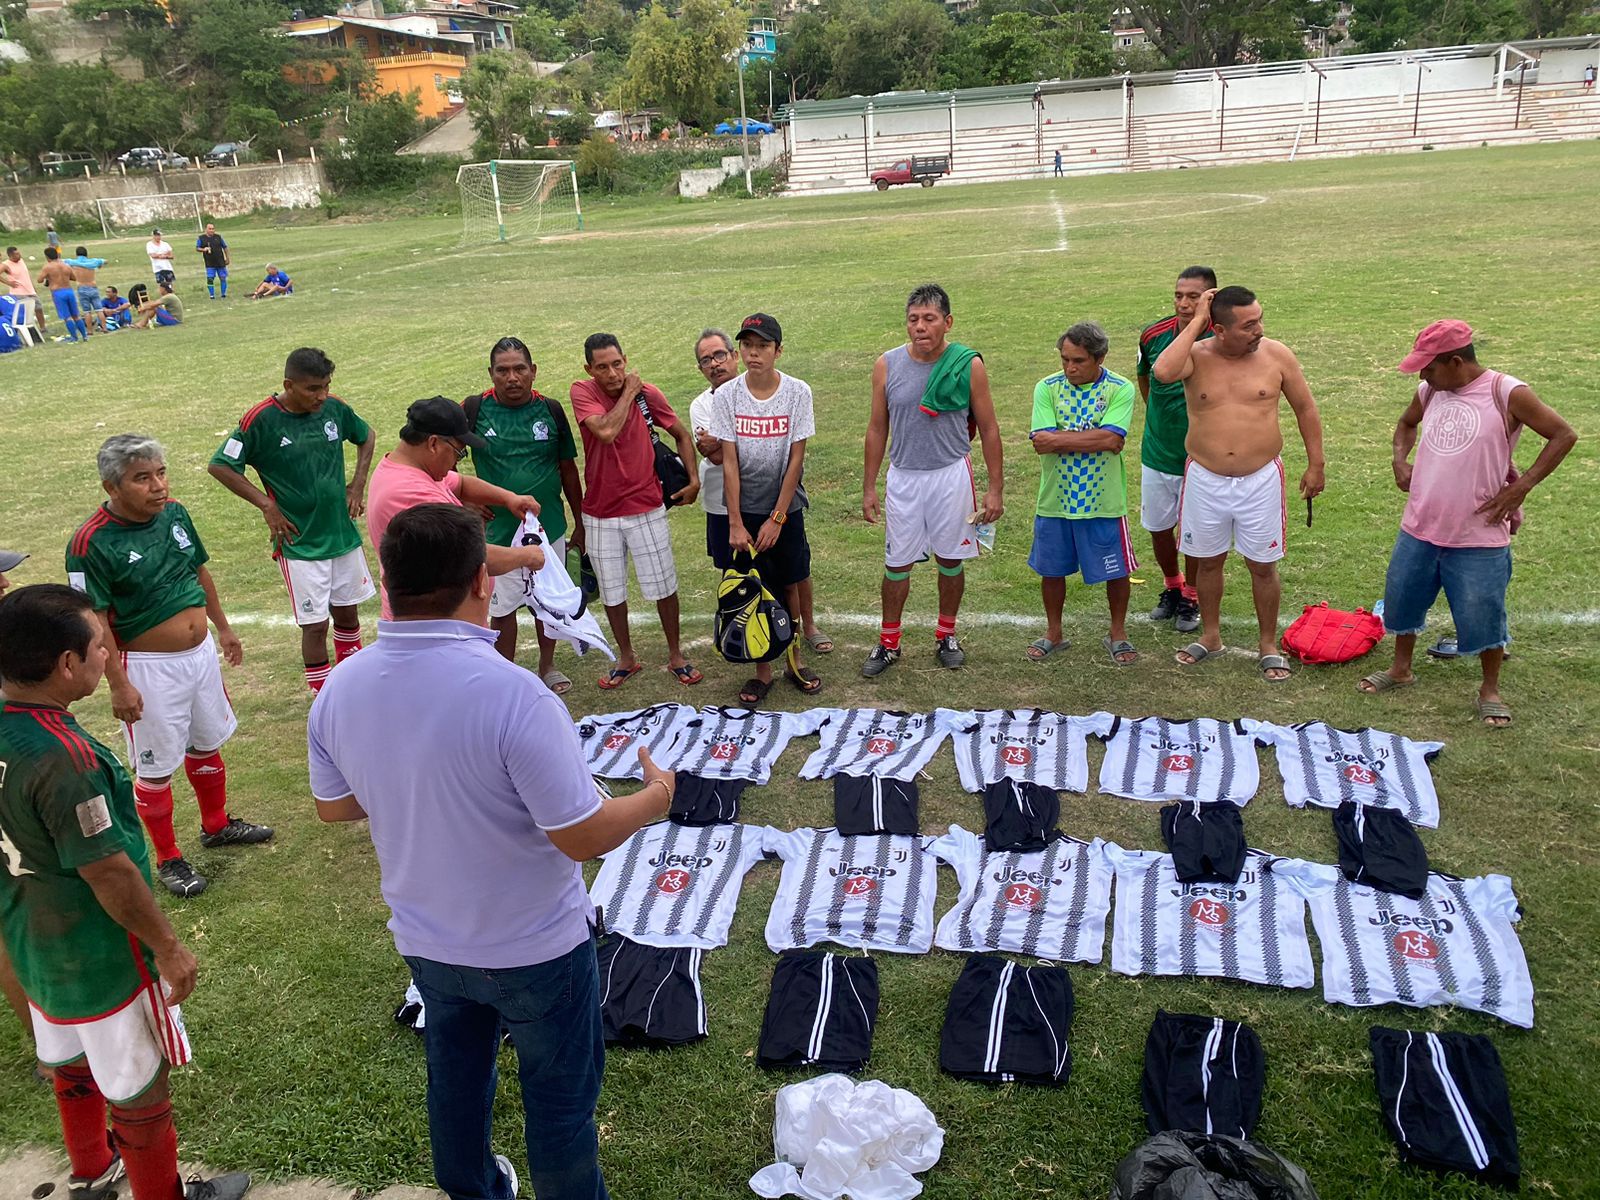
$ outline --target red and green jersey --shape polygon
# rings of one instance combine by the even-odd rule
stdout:
[[[25,994],[47,1016],[58,1021],[82,1020],[107,1014],[126,1004],[155,975],[153,954],[107,913],[78,869],[120,853],[126,854],[150,884],[151,872],[144,834],[137,816],[131,780],[112,752],[84,731],[66,709],[10,701],[0,711],[0,931]]]
[[[95,609],[106,614],[118,643],[124,645],[180,612],[207,603],[198,578],[199,569],[209,558],[189,515],[181,504],[169,500],[162,512],[150,521],[135,523],[122,519],[105,504],[77,530],[67,546],[66,563],[69,584],[90,597]]]
[[[474,470],[481,479],[519,495],[530,495],[540,504],[540,521],[551,540],[563,537],[567,529],[559,467],[561,461],[576,461],[576,445],[562,404],[535,391],[528,403],[517,407],[501,404],[491,389],[464,403],[466,408],[477,402],[478,408],[473,429],[485,439],[487,446],[471,451]],[[520,519],[503,507],[493,505],[485,536],[490,545],[510,545],[520,525]]]
[[[1184,327],[1175,314],[1146,327],[1140,336],[1137,369],[1137,375],[1150,381],[1140,453],[1142,464],[1164,474],[1183,475],[1187,457],[1185,448],[1188,424],[1183,382],[1161,383],[1153,378],[1153,365],[1164,349],[1175,340]],[[1209,338],[1213,335],[1209,329],[1197,341]]]
[[[372,435],[369,426],[337,397],[329,396],[315,413],[291,413],[274,394],[249,410],[213,457],[210,463],[244,473],[246,466],[255,468],[264,489],[299,533],[278,551],[290,559],[321,561],[339,557],[361,546],[361,537],[347,505],[344,443],[364,445]]]

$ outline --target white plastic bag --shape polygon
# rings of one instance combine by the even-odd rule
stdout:
[[[777,1162],[759,1171],[749,1181],[753,1192],[770,1199],[794,1194],[811,1200],[907,1200],[920,1194],[923,1186],[913,1175],[931,1169],[942,1152],[944,1132],[926,1105],[915,1094],[872,1080],[859,1083],[838,1073],[781,1088],[776,1099],[774,1139]]]

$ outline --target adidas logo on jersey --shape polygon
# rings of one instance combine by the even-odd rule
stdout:
[[[136,563],[142,560],[142,556],[135,551],[129,550],[128,564]]]
[[[286,446],[292,445],[292,439],[286,436],[283,436],[280,441],[280,448]]]
[[[492,438],[498,436],[495,430],[492,426],[486,430],[483,436],[486,438]]]

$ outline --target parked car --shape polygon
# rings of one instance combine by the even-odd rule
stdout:
[[[746,119],[742,128],[740,118],[734,118],[729,121],[722,122],[715,126],[714,132],[718,135],[738,135],[742,133],[755,134],[771,134],[775,132],[775,125],[751,118]]]
[[[249,146],[244,143],[227,141],[218,143],[201,156],[201,164],[205,167],[229,166],[254,161]]]
[[[74,175],[81,176],[86,168],[95,171],[99,171],[99,163],[94,155],[84,152],[51,152],[41,156],[40,162],[43,173],[53,175]]]
[[[192,165],[187,157],[156,147],[134,147],[117,158],[118,162],[131,169],[182,169]]]
[[[950,173],[950,162],[947,156],[928,156],[899,160],[888,167],[873,171],[870,176],[873,187],[882,192],[892,185],[917,183],[924,187],[931,187],[937,178]]]

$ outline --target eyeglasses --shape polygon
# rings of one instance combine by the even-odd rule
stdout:
[[[697,359],[698,366],[702,369],[713,365],[722,365],[733,357],[732,353],[726,350],[720,350],[709,355],[703,356]]]
[[[464,444],[458,444],[451,439],[440,437],[441,442],[450,448],[454,454],[456,462],[460,462],[466,459],[470,452],[469,448]]]

